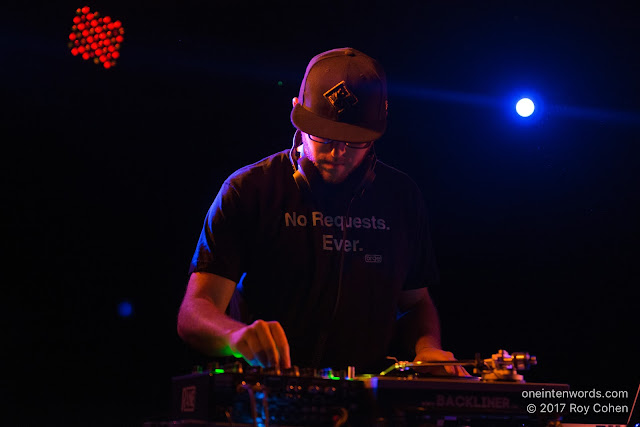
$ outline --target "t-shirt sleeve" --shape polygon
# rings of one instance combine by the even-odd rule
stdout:
[[[240,279],[246,263],[248,242],[247,237],[247,228],[249,224],[246,217],[247,208],[243,205],[242,200],[236,188],[227,180],[222,186],[207,214],[204,223],[189,269],[189,274],[196,272],[206,272],[216,274],[234,281],[237,283]]]
[[[417,232],[415,233],[416,239],[414,243],[415,250],[413,252],[415,255],[410,273],[403,289],[408,290],[426,287],[433,287],[439,283],[439,274],[431,237],[426,206],[422,197],[421,193],[418,192],[417,199],[418,206],[415,212],[417,213]]]

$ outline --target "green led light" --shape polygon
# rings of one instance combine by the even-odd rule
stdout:
[[[278,81],[278,86],[282,87],[283,86],[283,82],[282,81]]]
[[[327,377],[332,380],[338,380],[342,379],[339,377],[331,376]]]
[[[219,369],[214,369],[214,372],[218,374],[224,373],[224,369],[221,369],[217,368]]]

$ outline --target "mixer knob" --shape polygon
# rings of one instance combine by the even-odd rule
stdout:
[[[354,379],[356,375],[354,366],[348,366],[347,369],[347,373],[346,378],[349,379]]]
[[[336,388],[332,386],[328,386],[324,388],[324,393],[327,395],[333,396],[336,392]]]
[[[309,385],[308,392],[311,394],[316,394],[320,393],[321,389],[318,385],[311,385],[310,387]]]
[[[323,368],[325,369],[321,369],[319,373],[321,378],[328,378],[333,377],[333,372],[332,368]]]

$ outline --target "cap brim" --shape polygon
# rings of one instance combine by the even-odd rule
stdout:
[[[386,126],[386,121],[381,125],[379,130],[374,130],[356,125],[331,120],[317,115],[307,110],[300,104],[296,104],[291,113],[291,120],[293,125],[298,129],[306,133],[323,138],[339,141],[352,142],[365,142],[374,141],[380,138],[384,133]]]

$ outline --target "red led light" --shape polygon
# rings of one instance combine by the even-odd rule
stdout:
[[[119,50],[124,39],[124,29],[120,20],[114,20],[109,16],[102,17],[100,13],[92,10],[86,6],[81,8],[76,9],[76,15],[73,19],[73,23],[69,37],[69,41],[68,45],[71,51],[72,55],[76,56],[80,55],[84,60],[88,60],[92,58],[95,64],[102,64],[107,69],[116,65],[116,60],[120,55]]]

